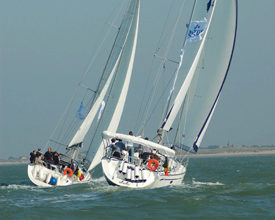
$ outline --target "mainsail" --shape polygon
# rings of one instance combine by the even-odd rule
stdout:
[[[87,158],[92,161],[89,170],[90,170],[99,164],[103,155],[103,150],[102,137],[101,135],[102,131],[107,130],[114,132],[116,131],[120,121],[126,98],[128,90],[131,77],[134,60],[135,53],[136,49],[138,29],[139,17],[139,0],[131,0],[127,11],[125,15],[122,23],[126,24],[127,27],[125,27],[128,31],[125,37],[125,41],[124,46],[121,51],[115,71],[115,77],[112,83],[109,94],[105,100],[106,104],[92,140],[90,151],[88,153]]]

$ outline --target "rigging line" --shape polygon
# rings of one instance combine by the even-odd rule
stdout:
[[[175,64],[179,64],[179,62],[171,59],[160,56],[156,54],[154,54],[155,57],[161,59],[161,60],[165,60]]]
[[[143,122],[142,122],[140,127],[142,128],[140,129],[144,129],[145,126],[148,122],[149,121],[154,110],[151,111],[151,114],[148,113],[150,113],[149,111],[149,107],[150,109],[152,104],[153,98],[151,97],[153,97],[156,90],[156,84],[152,89],[151,95],[149,97],[147,101],[146,108],[145,106],[144,113]],[[163,69],[163,72],[165,72],[165,69]],[[161,94],[164,95],[164,92]],[[157,102],[158,104],[161,102]],[[159,101],[161,98],[160,96]]]
[[[178,129],[180,129],[180,125],[182,118],[183,117],[184,117],[183,128],[183,134],[185,134],[187,118],[188,118],[189,111],[188,110],[190,105],[191,97],[190,99],[190,95],[192,92],[194,97],[196,93],[197,85],[199,76],[198,74],[193,78],[192,82],[194,82],[192,87],[189,88],[183,103],[181,108],[180,119],[178,123]],[[198,67],[201,65],[204,65],[199,63],[198,66]],[[204,48],[202,51],[202,55],[204,52]],[[180,135],[178,138],[179,142],[180,140]],[[176,142],[176,139],[175,140]]]
[[[173,90],[170,95],[168,99],[167,104],[166,112],[163,116],[163,118],[166,116],[169,110],[169,107],[171,103],[173,92],[174,94],[174,90]],[[195,0],[193,4],[191,13],[189,19],[188,24],[190,24],[194,14],[195,4],[196,6],[196,0]],[[188,33],[189,28],[187,27],[185,34],[184,40],[183,41],[182,48],[184,48],[184,46],[185,46]],[[183,59],[183,58],[184,57],[180,58]],[[177,72],[176,70],[175,73]],[[176,75],[175,78],[177,77]],[[183,54],[182,55],[183,57]]]
[[[153,54],[156,54],[160,48],[160,46],[159,46],[162,39],[164,35],[164,34],[166,31],[165,27],[167,26],[168,20],[172,10],[172,7],[175,2],[176,1],[172,1],[172,4],[171,2],[170,7],[168,13],[166,17],[165,22],[163,26],[162,31],[157,44],[157,49],[155,53]]]
[[[96,135],[96,131],[97,131],[101,121],[103,117],[100,118],[100,119],[93,123],[95,123],[95,128],[93,132],[91,134],[92,137],[90,141],[89,141],[90,143],[88,144],[88,148],[85,158],[86,161],[87,159],[87,158],[92,147],[91,148],[94,139]],[[113,80],[108,93],[105,97],[107,98],[105,100],[106,104],[107,105],[108,105],[108,101],[111,95],[111,92],[115,81],[116,80]],[[106,105],[102,112],[102,114],[103,116],[106,109]],[[117,74],[117,68],[114,76],[114,79],[116,79],[115,78]],[[92,152],[92,153],[96,153],[93,151],[97,149],[93,149]],[[119,60],[119,62],[120,63],[121,60]],[[118,67],[119,65],[118,63]]]
[[[62,139],[64,143],[66,143],[70,141],[69,139],[75,130],[77,130],[77,129],[82,122],[76,117],[72,117],[71,120],[68,120],[64,122],[62,127],[60,127],[60,129],[59,134],[57,134],[55,139]],[[70,116],[69,111],[67,114],[68,118]],[[74,115],[76,113],[70,113]],[[85,95],[86,96],[87,94],[87,90]],[[82,103],[84,100],[83,98]]]
[[[159,97],[156,103],[149,116],[147,120],[145,122],[145,119],[142,125],[141,123],[141,127],[142,127],[144,128],[149,122],[150,121],[153,114],[158,106],[161,102],[160,101],[163,97],[166,92],[166,90],[163,90],[163,91]],[[168,86],[171,82],[173,78],[173,75],[168,82],[165,87],[168,88]]]
[[[136,16],[132,16],[131,18],[130,25],[127,31],[127,34],[123,43],[123,45],[121,49],[121,56],[122,56],[125,51],[124,50],[126,46],[126,44],[128,40],[129,35],[133,26],[133,22],[135,18],[134,17]],[[121,60],[123,59],[120,58],[117,66],[115,71],[116,71],[114,76],[114,80],[113,80],[109,90],[109,92],[106,98],[106,105],[107,105],[108,105],[108,101],[111,96],[111,93],[116,80],[115,80],[118,73],[118,69],[121,63]],[[86,154],[85,159],[86,160],[88,156],[91,149],[91,146],[96,135],[96,131],[97,131],[101,121],[103,117],[102,117],[96,122],[95,131],[92,135],[92,137],[89,145],[88,150]],[[102,116],[103,115],[105,111],[107,106],[106,106],[105,107],[102,112]],[[126,14],[130,13],[132,13],[127,10],[125,14],[126,17]],[[131,4],[131,2],[129,2],[128,9],[130,8]],[[92,153],[97,153],[93,151],[96,149],[93,149]],[[137,4],[137,2],[135,6],[136,8]],[[121,89],[122,91],[122,88]]]
[[[169,148],[170,148],[170,141],[168,135],[166,135],[166,141]]]
[[[79,83],[79,87],[80,86],[84,88],[89,91],[93,92],[94,93],[98,92],[97,91],[90,88],[84,84],[83,83]]]
[[[186,128],[186,126],[188,115],[190,112],[188,110],[190,105],[191,97],[192,92],[194,97],[195,95],[196,97],[196,90],[198,86],[198,82],[199,74],[196,74],[193,79],[192,82],[193,82],[193,86],[190,87],[186,95],[183,105],[182,104],[183,108],[184,108],[182,113],[184,118],[183,127],[183,134],[185,134]],[[198,68],[203,68],[203,61],[200,61],[199,65],[198,63]],[[205,53],[205,49],[203,49],[202,52],[202,60],[205,55],[206,57]]]
[[[74,130],[74,133],[76,129],[76,131],[79,129],[77,129],[82,122],[83,121],[79,121],[79,118],[78,120],[75,116],[74,118],[70,123],[70,124],[66,130],[63,135],[64,139],[66,139],[70,138],[72,133],[73,133]],[[70,140],[66,140],[69,142],[70,142]],[[79,126],[76,126],[77,125]]]
[[[186,126],[188,112],[187,110],[190,104],[190,97],[189,92],[188,92],[185,99],[186,104],[183,105],[185,111],[182,113],[185,115],[183,125],[183,133],[185,136]]]
[[[50,141],[59,145],[66,146],[68,145],[65,144],[52,139],[50,139]]]
[[[147,103],[146,108],[145,114],[144,121],[146,121],[148,116],[147,116],[149,112],[149,108],[151,107],[152,103],[153,97],[155,94],[156,90],[156,86],[158,83],[160,79],[160,73],[163,68],[164,63],[165,65],[166,60],[163,60],[161,63],[157,72],[157,75],[155,79],[154,86],[152,90],[151,96],[149,98]],[[169,39],[168,44],[166,48],[166,50],[164,54],[164,57],[167,57],[169,51],[171,47],[171,45],[174,39],[176,31],[181,15],[182,15],[185,3],[185,1],[183,1],[181,5],[180,9],[178,13],[177,19],[173,27],[172,32]]]
[[[142,101],[139,103],[141,103],[139,106],[139,110],[136,118],[136,122],[134,127],[137,128],[138,126],[138,124],[141,120],[142,116],[144,113],[145,109],[143,105],[142,104],[143,103],[145,103],[146,92],[146,88],[150,87],[148,85],[150,81],[149,78],[149,73],[146,81],[145,89],[143,90]],[[152,73],[153,65],[154,61],[154,57],[151,61],[150,70],[149,72]],[[138,131],[137,133],[141,132],[141,129],[137,129]]]
[[[85,72],[83,74],[81,78],[80,83],[82,83],[82,82],[86,76],[87,74],[90,70],[92,65],[94,64],[95,60],[102,48],[102,47],[111,31],[111,28],[109,28],[106,34],[105,34],[103,39],[99,45],[99,46],[96,51],[87,67]],[[118,17],[120,15],[123,8],[123,4],[121,4],[119,11],[119,12],[114,18],[112,22],[113,24],[114,22]],[[109,20],[111,16],[112,18],[112,13],[111,13],[107,20]],[[105,28],[103,27],[101,32],[103,32],[103,31]]]
[[[110,33],[111,28],[110,30],[109,28],[106,34],[105,34],[103,39],[102,41],[91,60],[86,70],[82,75],[81,79],[79,83],[80,83],[83,81],[87,74],[89,72],[91,67],[95,61],[95,59],[98,55],[98,54],[101,49],[103,45],[103,44],[107,38],[107,37]],[[79,89],[77,86],[74,91],[73,95],[66,107],[65,110],[59,120],[51,135],[50,134],[50,139],[53,139],[53,137],[61,123],[64,120],[65,116],[69,109],[72,104],[72,103],[76,96],[77,92]],[[123,4],[121,4],[121,6],[119,10],[119,13],[115,16],[113,20],[116,20],[121,12],[123,7]],[[45,145],[49,145],[49,141],[48,139]],[[109,20],[111,16],[112,17],[111,13],[107,20]],[[64,121],[62,128],[63,126],[64,128],[65,123]],[[101,32],[103,32],[104,28],[103,27]],[[115,11],[115,10],[116,9],[112,10]]]
[[[171,92],[170,90],[170,94],[167,102],[167,108],[166,112],[167,111],[165,115],[164,116],[165,119],[163,121],[168,119],[165,117],[170,117],[166,114],[170,114],[168,112],[172,111],[171,110],[172,107],[173,109],[174,104],[169,108],[172,96],[174,92],[174,88],[173,88]],[[180,64],[182,61],[183,57],[182,57],[184,53],[184,49],[186,42],[188,32],[189,28],[187,28],[185,35],[184,42],[183,40],[183,45],[181,50],[182,52],[181,51],[182,55],[181,53],[181,59]],[[195,6],[197,1],[195,0],[193,4],[192,10],[189,20],[189,25],[191,22],[192,18],[194,14],[194,12]],[[175,79],[175,81],[178,75],[178,71],[179,69],[176,72]],[[161,135],[165,135],[167,133],[165,132]],[[180,68],[182,66],[177,67]],[[174,85],[172,86],[174,87]]]
[[[185,98],[183,105],[181,106],[181,110],[180,117],[178,121],[178,124],[175,136],[173,143],[175,145],[177,139],[180,140],[180,134],[179,136],[180,131],[179,133],[180,129],[180,127],[184,111],[184,104],[186,100]]]
[[[157,45],[157,48],[155,52],[153,58],[152,56],[151,63],[149,73],[153,73],[152,72],[153,66],[154,61],[156,56],[155,56],[158,51],[160,48],[160,46],[159,46],[164,34],[165,32],[166,34],[165,27],[167,26],[168,20],[172,10],[172,7],[175,2],[176,1],[172,1],[172,3],[171,3],[166,17],[165,22],[162,29],[160,36],[156,45]],[[144,89],[143,92],[142,100],[139,108],[138,114],[136,118],[136,123],[134,127],[137,128],[138,126],[138,122],[140,122],[139,118],[142,118],[142,115],[145,115],[145,109],[142,104],[143,103],[145,103],[145,99],[146,95],[145,95],[147,91],[148,90]],[[148,74],[147,81],[146,79],[146,84],[145,88],[149,88],[148,84],[151,82],[149,79],[150,74]],[[142,128],[139,128],[137,133],[141,132]],[[142,111],[143,108],[143,113]]]
[[[151,62],[150,69],[149,73],[153,73],[152,72],[153,66],[154,61],[156,57],[156,54],[160,48],[160,46],[159,46],[164,34],[166,31],[165,27],[167,26],[168,20],[170,16],[172,9],[172,7],[175,2],[173,0],[172,4],[170,4],[169,10],[165,20],[165,22],[163,26],[162,31],[157,44],[157,48],[155,52]],[[143,120],[146,121],[145,119],[147,114],[145,113],[149,111],[148,108],[145,107],[145,109],[141,104],[140,107],[139,113],[137,119],[140,117],[142,118],[142,115],[144,115]],[[146,91],[147,93],[146,89],[145,89],[143,93],[142,99],[141,103],[145,103]],[[146,84],[145,88],[150,88],[149,87],[148,85],[150,81],[151,80],[148,80],[150,75],[151,74],[148,74],[147,81],[146,79]],[[137,123],[141,120],[136,120],[136,124],[135,127],[137,127]],[[150,97],[149,97],[147,101],[147,103],[149,103]],[[143,112],[141,115],[141,108],[143,108]],[[142,128],[142,126],[140,126],[140,129],[137,129],[140,131]],[[146,106],[148,106],[147,104]],[[143,124],[142,122],[141,124]],[[152,90],[153,92],[153,89]],[[152,95],[152,92],[151,93]]]
[[[167,101],[166,108],[163,108],[162,116],[160,117],[164,118],[168,111],[168,110],[170,103],[171,97],[172,99],[173,92],[171,93],[170,91],[169,98]],[[176,69],[175,71],[171,78],[169,82],[173,81],[171,80],[174,79],[175,74],[177,71]],[[162,122],[161,120],[159,127],[161,126]],[[175,83],[175,80],[174,81]],[[168,86],[167,87],[168,89]]]
[[[118,29],[117,33],[115,37],[115,39],[110,52],[105,65],[103,71],[103,72],[100,79],[98,84],[97,89],[96,91],[98,92],[102,86],[102,83],[104,83],[104,77],[106,77],[107,72],[105,72],[108,66],[109,61],[112,56],[112,54],[115,48],[117,40],[119,36],[120,31],[122,23],[121,23]],[[130,2],[129,1],[128,7],[125,14],[124,13],[124,18],[122,20],[126,17],[130,6]],[[93,103],[94,101],[98,95],[98,94],[97,92],[93,99]],[[122,46],[121,49],[123,48]]]

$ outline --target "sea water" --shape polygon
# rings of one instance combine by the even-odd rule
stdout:
[[[182,185],[155,189],[133,190],[120,187],[109,186],[102,176],[88,183],[63,187],[42,188],[32,185],[27,176],[27,165],[0,165],[0,219],[97,219],[275,219],[275,155],[271,156],[252,156],[201,158],[190,158],[186,176]]]

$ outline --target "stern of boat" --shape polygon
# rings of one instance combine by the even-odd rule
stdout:
[[[58,167],[54,166],[50,167],[52,168],[50,169],[42,165],[29,164],[28,167],[28,176],[32,183],[38,186],[46,187],[57,186],[65,186],[73,184],[80,183],[88,182],[91,178],[90,173],[84,173],[84,178],[80,180],[77,176],[73,175],[69,175],[69,173],[64,173],[64,171],[60,171]]]

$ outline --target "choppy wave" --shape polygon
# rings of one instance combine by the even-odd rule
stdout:
[[[103,176],[95,179],[91,179],[90,183],[91,182],[105,182],[105,178]]]
[[[218,182],[205,182],[195,181],[193,178],[192,183],[192,184],[196,185],[200,185],[215,186],[219,186],[224,185],[224,184],[217,181]]]
[[[30,185],[26,185],[10,184],[1,184],[0,187],[0,189],[4,189],[2,190],[9,189],[15,190],[26,189],[36,189],[37,187]]]
[[[4,213],[3,219],[19,219],[23,217],[30,220],[35,216],[47,216],[48,218],[61,220],[66,219],[123,219],[130,218],[134,219],[157,218],[161,219],[169,213],[169,218],[174,219],[190,218],[207,219],[237,218],[245,216],[249,219],[270,216],[275,217],[274,204],[275,187],[274,168],[275,157],[264,157],[244,158],[232,158],[228,160],[217,158],[207,158],[190,160],[186,176],[181,185],[154,189],[145,189],[135,190],[109,185],[102,176],[91,180],[90,182],[62,187],[53,187],[43,188],[32,185],[27,176],[26,167],[22,166],[10,166],[0,167],[0,214]]]

